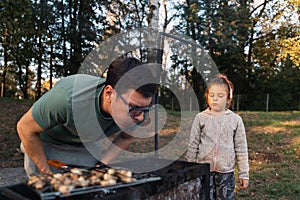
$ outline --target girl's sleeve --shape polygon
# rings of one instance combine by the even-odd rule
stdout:
[[[239,115],[238,120],[237,127],[234,140],[235,144],[235,150],[238,168],[238,177],[241,178],[245,179],[249,179],[249,172],[248,153],[247,141],[246,136],[245,127],[241,117]]]
[[[196,115],[196,116],[193,122],[190,135],[188,149],[186,155],[186,159],[190,162],[195,162],[197,161],[197,157],[199,150],[200,136],[201,132],[200,125],[200,115]]]

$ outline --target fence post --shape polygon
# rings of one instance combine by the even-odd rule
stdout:
[[[237,95],[236,106],[236,110],[239,111],[240,98],[240,94]]]
[[[269,93],[267,93],[266,106],[266,112],[270,111],[269,110]]]

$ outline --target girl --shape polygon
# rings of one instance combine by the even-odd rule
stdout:
[[[210,163],[210,199],[233,199],[235,183],[234,182],[234,172],[235,162],[237,162],[239,172],[238,175],[241,188],[247,188],[249,183],[249,174],[248,153],[245,128],[241,117],[228,109],[232,100],[233,94],[233,84],[229,81],[225,75],[221,74],[210,82],[207,88],[205,96],[207,101],[208,107],[206,110],[196,115],[192,126],[188,150],[186,156],[187,160],[191,162]]]

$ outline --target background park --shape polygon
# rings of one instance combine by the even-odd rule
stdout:
[[[203,47],[214,62],[219,72],[225,73],[235,86],[234,101],[231,109],[241,115],[245,123],[249,148],[250,176],[250,187],[245,190],[236,189],[236,199],[300,199],[300,193],[300,84],[300,0],[229,0],[178,0],[174,1],[160,0],[124,0],[120,1],[114,0],[99,1],[93,0],[60,0],[56,1],[40,0],[2,0],[0,4],[0,76],[1,86],[0,109],[0,168],[22,167],[22,155],[19,149],[20,141],[17,136],[15,127],[18,119],[33,103],[46,92],[61,78],[77,73],[85,58],[98,44],[119,33],[137,28],[157,28],[163,33],[184,35],[197,45]],[[189,112],[191,106],[184,107],[176,100],[176,96],[167,87],[177,87],[184,95],[187,88],[191,87],[197,96],[199,110],[206,108],[203,96],[206,82],[187,57],[175,55],[174,51],[171,57],[161,52],[161,62],[168,60],[169,66],[163,69],[163,74],[170,74],[162,79],[164,87],[160,89],[159,103],[168,111],[168,122],[159,134],[159,147],[166,145],[176,134],[182,110]],[[151,151],[153,147],[153,138],[136,141],[131,147],[132,151]],[[143,62],[148,63],[152,61],[150,49],[142,48],[137,53],[127,52],[128,56],[137,55]]]

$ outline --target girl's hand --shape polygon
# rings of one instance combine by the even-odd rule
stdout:
[[[240,179],[240,187],[244,189],[248,187],[249,183],[249,180],[245,179]]]

